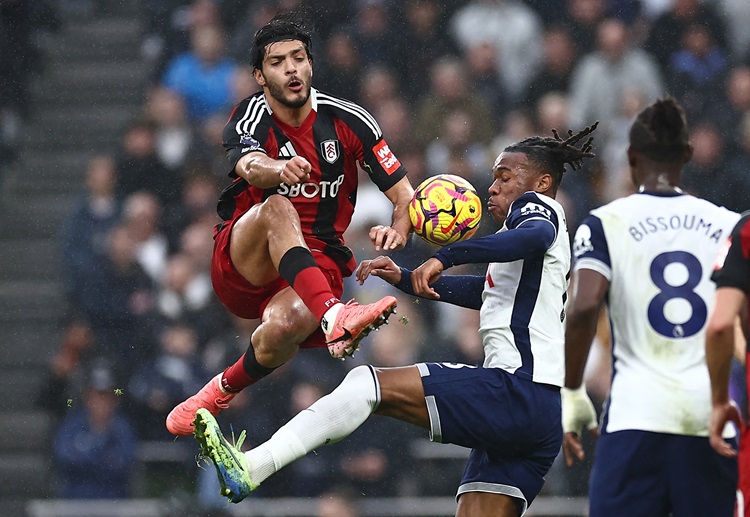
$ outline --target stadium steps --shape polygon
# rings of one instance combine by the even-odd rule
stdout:
[[[0,407],[3,411],[5,439],[0,442],[0,515],[23,517],[28,499],[54,496],[55,489],[50,450],[55,424],[53,416],[34,406],[45,378],[49,362],[59,348],[66,305],[60,275],[58,236],[61,222],[70,210],[72,201],[81,190],[86,162],[94,154],[117,151],[125,124],[139,113],[150,70],[142,61],[140,51],[142,0],[119,0],[115,2],[99,2],[100,11],[89,17],[63,15],[63,24],[58,31],[39,39],[45,68],[31,85],[31,116],[23,124],[18,160],[0,174],[0,361]]]

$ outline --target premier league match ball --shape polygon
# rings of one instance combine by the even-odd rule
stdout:
[[[409,213],[412,225],[416,234],[429,243],[439,246],[444,246],[471,237],[477,230],[482,214],[482,202],[475,189],[466,179],[455,175],[443,174],[429,177],[417,187],[409,206]]]

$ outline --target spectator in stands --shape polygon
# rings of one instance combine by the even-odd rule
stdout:
[[[328,92],[333,92],[347,100],[358,101],[361,77],[364,66],[353,36],[349,30],[339,29],[333,33],[325,43],[324,51],[325,55],[321,63],[316,63],[316,70],[321,70],[316,76],[316,81],[321,91]]]
[[[49,366],[43,386],[38,399],[38,404],[58,417],[62,417],[72,404],[79,404],[85,383],[83,378],[85,374],[83,365],[88,364],[92,353],[96,353],[96,339],[92,327],[85,317],[76,313],[64,327],[59,348],[56,352]]]
[[[438,0],[408,0],[396,3],[395,8],[402,11],[390,22],[398,26],[392,43],[393,47],[392,52],[393,58],[389,65],[393,67],[397,74],[401,85],[400,92],[411,102],[418,102],[424,95],[425,78],[429,76],[432,63],[443,57],[458,54],[458,50],[451,37],[446,37],[447,31],[446,15],[447,8],[445,3]]]
[[[105,250],[107,234],[117,222],[121,212],[121,204],[116,194],[117,177],[114,160],[109,155],[98,155],[88,161],[84,183],[84,190],[75,200],[70,211],[63,221],[60,230],[60,242],[62,265],[62,279],[68,300],[74,308],[80,307],[82,291],[85,283],[89,281],[91,271],[97,261],[106,254]]]
[[[199,389],[210,377],[203,367],[198,354],[200,344],[198,336],[192,325],[186,320],[175,320],[163,326],[156,332],[157,350],[153,358],[135,371],[128,384],[127,394],[134,404],[140,438],[152,440],[170,440],[170,435],[161,423],[166,413],[176,404]]]
[[[674,0],[671,9],[660,16],[651,25],[644,49],[655,57],[662,70],[666,70],[673,55],[678,51],[685,33],[691,25],[697,24],[705,28],[712,39],[724,52],[728,52],[727,31],[723,20],[712,3],[698,0]]]
[[[412,123],[413,119],[412,111],[411,107],[404,98],[399,96],[386,100],[381,103],[372,112],[384,133],[389,135],[389,147],[400,155],[414,145],[414,139]]]
[[[575,127],[583,125],[584,121],[600,120],[600,130],[609,134],[611,124],[619,112],[625,92],[640,91],[648,103],[654,100],[663,92],[662,78],[657,65],[653,58],[638,48],[631,46],[629,29],[623,22],[615,18],[608,18],[599,25],[597,31],[597,49],[583,56],[575,68],[571,79],[570,96],[570,126]]]
[[[718,11],[722,14],[728,30],[727,36],[729,44],[730,54],[734,62],[738,63],[750,61],[750,33],[747,29],[750,24],[750,3],[743,0],[719,0],[716,4]]]
[[[457,108],[461,108],[467,111],[475,125],[474,135],[477,141],[487,144],[494,134],[493,120],[490,107],[472,90],[466,80],[467,74],[460,60],[454,57],[447,57],[436,60],[431,66],[429,90],[427,94],[418,105],[414,127],[415,131],[415,136],[422,145],[426,145],[438,137],[445,120],[450,113]]]
[[[725,87],[717,102],[713,102],[711,112],[705,115],[719,127],[726,129],[727,143],[733,150],[739,145],[735,135],[739,135],[739,129],[746,113],[750,113],[750,65],[738,65],[731,69],[728,73]]]
[[[386,63],[393,60],[391,54],[391,41],[400,36],[392,32],[392,25],[390,21],[394,18],[390,14],[387,0],[358,0],[354,2],[356,13],[350,29],[359,55],[363,63],[372,64]]]
[[[29,83],[34,74],[40,72],[43,66],[41,53],[36,42],[36,37],[41,30],[53,31],[58,29],[61,23],[55,6],[46,0],[31,2],[20,0],[3,0],[0,4],[0,60],[0,114],[12,112],[14,116],[25,118],[29,115]]]
[[[155,284],[161,282],[169,252],[169,242],[161,227],[161,219],[163,211],[156,196],[146,191],[137,191],[127,197],[123,202],[122,224],[126,226],[130,236],[134,241],[134,253],[137,263]]]
[[[168,168],[158,157],[156,143],[156,127],[153,122],[143,119],[138,119],[129,125],[124,132],[121,149],[116,161],[118,182],[117,186],[119,197],[124,198],[138,191],[145,190],[158,196],[159,202],[166,207],[172,206],[179,198],[182,187],[182,177],[179,171]]]
[[[458,44],[464,51],[481,42],[487,42],[495,46],[502,87],[515,100],[521,98],[526,87],[540,66],[542,59],[542,30],[540,18],[533,10],[519,0],[471,0],[455,12],[450,23],[450,33]]]
[[[748,201],[747,196],[750,191],[750,110],[744,116],[739,129],[738,147],[728,155],[728,159],[723,173],[721,178],[731,178],[734,183],[734,188],[729,192],[725,202],[725,206],[730,209],[739,212],[748,209]]]
[[[466,80],[472,85],[474,90],[491,109],[494,117],[500,118],[508,111],[510,103],[510,97],[504,89],[500,73],[497,67],[496,47],[488,42],[484,41],[471,46],[465,50],[464,55],[468,76]]]
[[[429,143],[426,149],[427,165],[432,174],[458,174],[467,179],[473,184],[481,181],[484,185],[487,170],[491,167],[489,153],[486,146],[479,141],[473,120],[469,112],[459,107],[454,107],[443,119],[438,137]],[[456,168],[458,165],[465,173],[460,175]],[[481,192],[485,191],[474,185]]]
[[[746,170],[740,177],[728,175],[726,170],[727,158],[725,136],[718,126],[709,121],[703,121],[695,124],[690,133],[690,141],[694,151],[691,159],[684,168],[683,181],[684,186],[689,192],[706,199],[718,205],[733,209],[730,205],[739,204],[739,210],[747,209],[747,193],[741,190],[745,183]]]
[[[166,65],[162,85],[179,93],[185,98],[188,116],[191,121],[199,121],[218,113],[224,114],[231,106],[233,101],[232,82],[237,69],[236,63],[225,55],[223,30],[219,25],[195,27],[191,32],[191,49],[172,58]]]
[[[382,104],[390,100],[401,96],[402,89],[399,84],[397,77],[393,69],[386,65],[380,64],[368,65],[363,71],[358,98],[363,107],[374,113],[380,108]],[[389,138],[389,143],[392,139],[393,138]]]
[[[184,99],[178,92],[162,87],[155,87],[149,91],[145,109],[149,120],[154,123],[154,135],[156,155],[159,161],[171,170],[182,173],[189,157],[195,141],[195,128],[187,121]]]
[[[216,201],[220,192],[216,179],[203,169],[204,165],[200,164],[201,169],[187,176],[185,180],[180,203],[171,210],[162,212],[162,226],[169,242],[169,249],[174,250],[180,247],[179,243],[183,231],[191,225],[198,222],[203,222],[213,225],[221,222],[216,212]],[[213,236],[211,232],[208,242],[213,244]]]
[[[570,77],[578,57],[578,52],[569,31],[563,26],[556,26],[545,31],[543,45],[543,60],[540,68],[531,80],[522,104],[527,107],[535,106],[541,97],[550,92],[555,91],[567,94],[570,84]]]
[[[112,371],[104,364],[97,363],[91,369],[83,402],[72,407],[55,434],[53,455],[59,478],[58,497],[74,499],[121,499],[131,496],[130,478],[134,464],[135,436],[130,422],[119,410],[119,390]]]
[[[567,8],[564,13],[564,17],[561,23],[570,33],[579,53],[589,52],[595,48],[597,41],[597,36],[598,28],[608,14],[605,7],[605,0],[566,0],[567,4]]]
[[[668,89],[681,103],[684,107],[689,120],[697,120],[705,117],[713,110],[716,103],[714,99],[714,92],[721,90],[729,64],[729,59],[726,51],[716,44],[707,28],[700,23],[692,23],[684,29],[680,47],[670,57],[666,75]]]
[[[145,57],[156,62],[154,73],[158,77],[163,71],[166,64],[176,56],[190,49],[190,40],[192,32],[202,27],[220,26],[222,22],[221,13],[219,8],[220,3],[213,0],[146,0],[144,6],[147,13],[145,19],[148,24],[146,29],[147,35],[144,39],[141,50]]]
[[[99,345],[99,353],[112,358],[114,366],[126,370],[132,366],[131,362],[134,356],[143,353],[143,333],[147,332],[153,309],[153,283],[135,259],[137,243],[126,226],[118,225],[110,230],[106,240],[106,255],[97,259],[90,272],[89,280],[84,285],[81,297],[81,310],[91,323]]]
[[[191,321],[194,329],[201,342],[205,342],[209,337],[219,331],[222,325],[226,323],[226,311],[215,296],[211,285],[210,270],[200,270],[197,263],[184,253],[175,253],[169,257],[162,281],[156,295],[156,309],[160,320],[168,322],[175,322],[181,320]]]

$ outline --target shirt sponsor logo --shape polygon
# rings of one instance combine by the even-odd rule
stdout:
[[[327,140],[320,143],[321,154],[325,161],[331,164],[335,163],[338,159],[340,154],[339,151],[339,142],[336,140]]]
[[[401,165],[399,161],[392,152],[384,139],[372,148],[372,150],[382,167],[388,175],[393,174]]]
[[[573,247],[573,254],[577,259],[586,253],[595,250],[591,241],[592,233],[590,227],[583,223],[576,232]]]
[[[521,216],[527,216],[537,214],[541,215],[548,219],[551,219],[551,211],[543,206],[535,203],[530,202],[521,208]]]
[[[318,198],[331,198],[336,197],[339,191],[340,187],[344,180],[344,176],[342,173],[334,182],[328,181],[299,183],[293,185],[289,185],[282,183],[277,189],[277,193],[287,197],[292,198],[300,196],[309,199]]]

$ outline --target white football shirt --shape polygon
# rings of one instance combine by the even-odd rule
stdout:
[[[564,307],[570,274],[571,256],[568,231],[562,206],[552,198],[533,192],[526,192],[511,205],[508,217],[500,232],[516,228],[531,220],[547,220],[555,229],[555,239],[544,255],[534,259],[525,259],[504,263],[498,262],[489,264],[482,297],[483,301],[480,312],[480,329],[485,351],[484,366],[501,368],[535,382],[562,386],[564,379]]]
[[[601,273],[609,282],[607,301],[612,337],[612,384],[602,421],[603,431],[638,430],[706,437],[710,410],[710,385],[705,359],[705,324],[713,303],[715,286],[710,278],[719,248],[739,219],[739,214],[690,195],[675,193],[666,194],[638,193],[614,201],[590,212],[578,228],[574,241],[575,269],[590,269]]]

